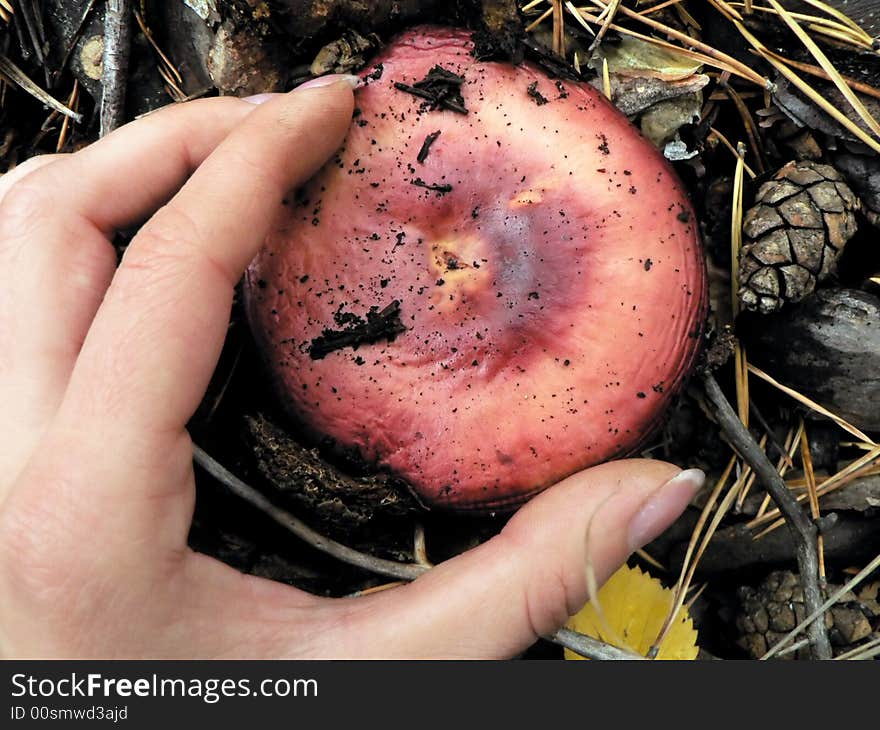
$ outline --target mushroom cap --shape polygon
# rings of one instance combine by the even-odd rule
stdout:
[[[476,61],[467,31],[421,26],[398,37],[363,75],[365,85],[356,92],[356,119],[338,155],[286,204],[278,223],[245,275],[245,303],[252,329],[286,409],[307,431],[398,475],[426,505],[483,510],[513,506],[578,470],[633,451],[650,434],[696,357],[706,310],[705,266],[695,217],[681,184],[664,159],[606,99],[585,83],[549,79],[537,66]],[[430,108],[430,102],[394,86],[416,84],[437,65],[465,78],[459,89],[468,113]],[[419,155],[430,134],[435,136],[425,155]]]

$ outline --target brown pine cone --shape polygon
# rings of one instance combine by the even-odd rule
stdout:
[[[859,201],[840,175],[833,167],[808,161],[788,163],[759,188],[754,206],[745,213],[743,225],[743,246],[739,263],[740,299],[744,308],[767,313],[777,310],[787,302],[796,302],[813,292],[817,283],[834,273],[840,251],[857,229],[855,212],[860,206]]]
[[[742,610],[735,620],[739,635],[737,644],[753,658],[759,658],[799,624],[806,616],[803,593],[798,576],[789,571],[774,571],[756,588],[744,586],[738,590]],[[825,620],[836,655],[842,653],[861,643],[880,627],[880,604],[868,594],[871,590],[877,593],[877,586],[866,586],[859,594],[847,593],[826,613]],[[809,647],[804,646],[795,652],[784,654],[779,657],[785,659],[809,659]],[[839,586],[828,585],[828,593],[838,590]]]

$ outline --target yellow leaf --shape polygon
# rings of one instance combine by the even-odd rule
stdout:
[[[659,633],[666,617],[672,607],[674,596],[671,590],[663,587],[661,582],[638,569],[624,565],[608,579],[597,593],[598,613],[593,603],[589,603],[567,621],[568,628],[621,648],[645,656]],[[686,608],[681,607],[659,650],[658,659],[693,660],[698,655],[697,634]],[[582,659],[582,657],[566,649],[565,659]]]

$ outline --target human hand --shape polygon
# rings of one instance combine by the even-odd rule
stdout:
[[[78,153],[33,159],[0,179],[0,570],[0,653],[10,657],[506,657],[559,627],[586,600],[586,553],[600,583],[635,549],[656,536],[682,511],[703,479],[700,472],[683,472],[664,462],[633,460],[609,463],[572,476],[525,505],[496,538],[437,567],[407,586],[356,599],[326,599],[239,572],[186,546],[194,502],[193,448],[185,426],[205,391],[223,343],[235,283],[260,246],[286,193],[311,176],[341,143],[354,111],[350,86],[343,80],[276,96],[259,105],[228,97],[181,104],[132,123]],[[148,218],[118,267],[111,241],[114,231]]]

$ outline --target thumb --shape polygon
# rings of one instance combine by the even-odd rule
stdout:
[[[514,516],[499,535],[480,546],[438,566],[407,586],[361,598],[336,601],[334,610],[345,613],[328,622],[327,646],[345,656],[493,658],[510,657],[559,627],[587,600],[586,565],[588,556],[599,585],[605,581],[633,551],[659,535],[680,514],[703,483],[705,475],[699,470],[683,471],[667,463],[648,460],[624,460],[600,465],[572,476],[533,499]],[[331,636],[336,628],[345,626],[341,636]]]

